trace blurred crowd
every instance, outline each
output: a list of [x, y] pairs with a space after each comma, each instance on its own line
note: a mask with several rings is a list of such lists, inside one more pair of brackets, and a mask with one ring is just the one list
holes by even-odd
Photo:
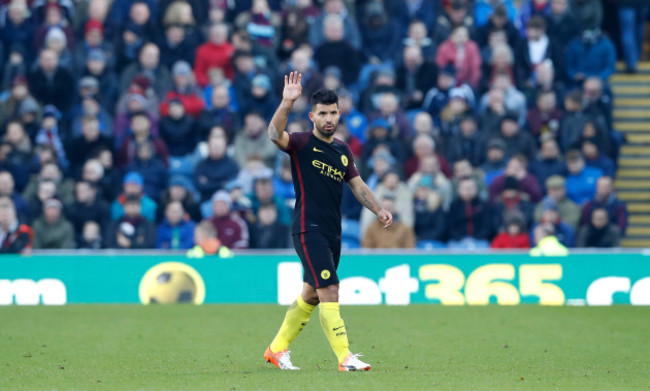
[[[281, 97], [283, 75], [296, 70], [303, 75], [303, 95], [292, 108], [287, 132], [311, 131], [308, 115], [310, 94], [323, 86], [338, 92], [342, 114], [336, 136], [350, 144], [362, 176], [397, 221], [387, 232], [345, 187], [342, 209], [344, 247], [459, 248], [529, 248], [537, 224], [553, 224], [558, 240], [567, 247], [616, 247], [627, 226], [626, 206], [616, 198], [612, 184], [622, 138], [612, 125], [612, 94], [607, 80], [615, 71], [618, 46], [629, 72], [636, 72], [649, 7], [641, 0], [370, 0], [3, 0], [0, 12], [0, 230], [3, 252], [19, 252], [27, 249], [114, 248], [188, 249], [205, 241], [229, 248], [288, 248], [294, 195], [289, 159], [267, 139], [267, 125]], [[607, 11], [619, 16], [615, 37], [602, 30], [608, 25]]]

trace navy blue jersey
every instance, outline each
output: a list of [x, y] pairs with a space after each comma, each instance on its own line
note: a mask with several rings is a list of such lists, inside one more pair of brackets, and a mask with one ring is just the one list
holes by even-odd
[[296, 196], [296, 202], [292, 228], [292, 234], [313, 231], [320, 231], [324, 233], [337, 236], [341, 236], [341, 204], [343, 183], [349, 181], [359, 175], [355, 165], [353, 156], [348, 145], [336, 138], [331, 144], [321, 140], [310, 131], [290, 134], [290, 140], [286, 152], [290, 155], [293, 180]]

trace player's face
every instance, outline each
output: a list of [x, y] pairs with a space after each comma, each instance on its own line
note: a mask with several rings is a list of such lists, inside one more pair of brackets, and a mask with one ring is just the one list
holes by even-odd
[[319, 104], [314, 105], [309, 115], [310, 118], [314, 124], [316, 130], [324, 137], [332, 137], [336, 130], [340, 116], [340, 111], [337, 104]]

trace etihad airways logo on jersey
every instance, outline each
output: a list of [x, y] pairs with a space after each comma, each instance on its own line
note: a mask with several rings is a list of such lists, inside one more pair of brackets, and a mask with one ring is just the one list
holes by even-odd
[[318, 169], [319, 169], [321, 174], [326, 176], [339, 182], [342, 182], [344, 178], [344, 173], [336, 168], [328, 164], [322, 162], [318, 160], [313, 160], [312, 165]]

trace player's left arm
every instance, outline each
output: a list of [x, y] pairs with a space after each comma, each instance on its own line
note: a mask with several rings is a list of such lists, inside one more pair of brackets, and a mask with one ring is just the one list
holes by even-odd
[[356, 176], [349, 180], [348, 184], [353, 193], [362, 205], [374, 213], [384, 225], [385, 229], [389, 228], [393, 221], [392, 213], [382, 208], [370, 189], [360, 176]]

